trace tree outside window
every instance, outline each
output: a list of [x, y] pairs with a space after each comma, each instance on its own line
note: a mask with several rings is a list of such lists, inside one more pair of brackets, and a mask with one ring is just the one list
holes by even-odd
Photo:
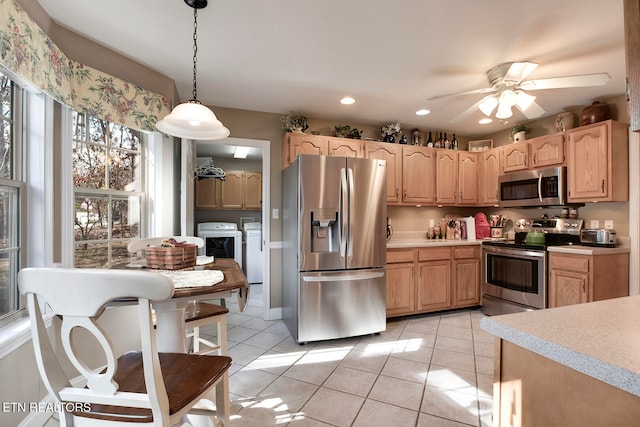
[[125, 262], [129, 257], [126, 247], [129, 241], [140, 237], [140, 227], [144, 197], [142, 177], [142, 162], [141, 139], [138, 131], [83, 113], [73, 112], [73, 139], [74, 224], [75, 250], [74, 262], [76, 267], [108, 268], [114, 264]]

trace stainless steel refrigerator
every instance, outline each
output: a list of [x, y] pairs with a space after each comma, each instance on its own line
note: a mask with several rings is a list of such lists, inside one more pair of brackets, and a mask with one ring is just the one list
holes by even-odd
[[301, 155], [282, 172], [283, 190], [283, 267], [282, 301], [284, 322], [298, 343], [363, 335], [385, 331], [386, 325], [386, 161], [379, 160], [310, 155]]

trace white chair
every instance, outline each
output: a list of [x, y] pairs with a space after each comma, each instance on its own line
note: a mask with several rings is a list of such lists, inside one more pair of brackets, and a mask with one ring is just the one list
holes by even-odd
[[[228, 370], [232, 360], [226, 356], [204, 356], [176, 353], [157, 353], [151, 311], [151, 301], [163, 301], [172, 297], [174, 288], [170, 279], [160, 274], [138, 271], [96, 269], [28, 268], [19, 271], [18, 280], [21, 293], [26, 294], [31, 324], [34, 350], [38, 367], [43, 383], [58, 407], [61, 426], [140, 425], [133, 422], [156, 426], [170, 426], [185, 422], [184, 417], [189, 413], [212, 415], [211, 411], [192, 409], [194, 405], [215, 387], [217, 424], [229, 425], [229, 395]], [[141, 351], [130, 351], [118, 357], [112, 350], [111, 341], [96, 322], [107, 304], [118, 299], [127, 299], [137, 303], [139, 308]], [[64, 359], [55, 354], [40, 311], [39, 303], [41, 299], [48, 303], [54, 313], [62, 318], [60, 336], [64, 353], [87, 382], [74, 387], [61, 366], [65, 365]], [[80, 360], [70, 335], [77, 326], [91, 333], [105, 354], [97, 360], [106, 360], [106, 366], [100, 367], [92, 366], [89, 360]]]
[[[187, 332], [186, 338], [193, 338], [193, 344], [191, 351], [197, 354], [209, 354], [216, 351], [218, 355], [227, 355], [227, 325], [226, 316], [229, 310], [224, 306], [198, 301], [191, 301], [185, 311], [185, 325]], [[149, 245], [159, 245], [164, 240], [170, 237], [155, 237], [151, 238], [140, 239], [131, 241], [128, 245], [128, 252], [133, 253], [137, 253], [143, 250]], [[214, 324], [217, 326], [217, 342], [215, 343], [209, 340], [202, 338], [200, 334], [200, 327]], [[199, 248], [204, 248], [204, 239], [192, 236], [172, 236], [176, 241], [197, 244]], [[201, 351], [201, 344], [205, 346]]]

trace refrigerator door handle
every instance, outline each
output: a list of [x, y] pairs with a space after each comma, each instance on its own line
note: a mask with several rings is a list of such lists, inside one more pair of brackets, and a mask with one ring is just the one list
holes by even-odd
[[348, 214], [349, 222], [349, 229], [347, 249], [347, 256], [350, 257], [353, 255], [353, 236], [354, 218], [353, 211], [354, 213], [355, 194], [353, 169], [348, 167], [349, 199], [349, 210]]
[[379, 278], [383, 276], [385, 272], [370, 272], [368, 273], [341, 275], [319, 276], [303, 276], [303, 281], [308, 282], [334, 282], [338, 281], [359, 280], [365, 280]]
[[347, 247], [347, 229], [348, 225], [345, 216], [346, 207], [348, 198], [347, 175], [345, 168], [341, 168], [340, 173], [340, 182], [341, 186], [340, 193], [340, 237], [339, 235], [340, 243], [340, 256], [344, 258], [346, 253]]

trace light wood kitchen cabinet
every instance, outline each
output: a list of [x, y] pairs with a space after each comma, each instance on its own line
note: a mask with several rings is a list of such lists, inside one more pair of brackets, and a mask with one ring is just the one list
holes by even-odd
[[332, 156], [341, 157], [352, 157], [363, 158], [364, 154], [363, 141], [359, 140], [342, 138], [333, 137], [329, 138], [328, 147], [328, 154]]
[[215, 178], [204, 178], [202, 179], [198, 179], [195, 183], [195, 209], [220, 209], [220, 180]]
[[629, 253], [586, 255], [549, 252], [549, 266], [548, 303], [549, 307], [557, 307], [614, 298], [628, 295], [629, 277]]
[[457, 247], [453, 247], [454, 268], [453, 275], [453, 307], [465, 307], [478, 305], [480, 301], [480, 247], [476, 246], [465, 246]]
[[451, 307], [451, 247], [441, 247], [439, 248], [427, 248], [418, 250], [418, 263], [419, 274], [417, 282], [417, 311], [420, 312], [432, 311], [440, 309], [446, 309]]
[[399, 316], [430, 312], [454, 308], [475, 306], [480, 303], [480, 245], [455, 245], [413, 248], [391, 248], [387, 250], [387, 317]]
[[503, 173], [524, 170], [528, 169], [529, 165], [528, 161], [529, 155], [529, 144], [525, 141], [523, 142], [514, 143], [506, 145], [500, 147], [501, 153], [501, 161]]
[[535, 138], [527, 141], [530, 151], [530, 167], [533, 169], [554, 166], [562, 166], [565, 162], [565, 136], [564, 132], [548, 135]]
[[479, 187], [478, 180], [478, 172], [479, 168], [478, 163], [478, 158], [476, 153], [472, 153], [461, 151], [458, 154], [458, 195], [457, 204], [462, 205], [475, 205], [479, 202], [478, 191]]
[[436, 200], [437, 204], [448, 205], [454, 205], [457, 203], [458, 173], [458, 158], [456, 150], [436, 150]]
[[628, 201], [628, 125], [612, 120], [600, 122], [576, 128], [567, 131], [568, 157], [568, 178], [568, 202], [621, 201]]
[[500, 174], [500, 151], [497, 147], [493, 149], [484, 151], [481, 153], [480, 172], [479, 177], [480, 189], [479, 200], [482, 205], [497, 205], [499, 202], [499, 183], [498, 178]]
[[224, 182], [214, 178], [207, 178], [196, 181], [195, 186], [195, 208], [200, 209], [261, 210], [262, 188], [262, 174], [258, 172], [234, 171], [226, 170]]
[[386, 312], [388, 317], [411, 314], [415, 311], [415, 251], [412, 249], [389, 249], [387, 252], [386, 278]]
[[253, 209], [260, 210], [262, 207], [262, 173], [258, 172], [244, 172], [244, 198], [243, 205], [244, 209]]
[[282, 167], [283, 169], [295, 161], [296, 157], [300, 154], [327, 155], [329, 151], [329, 136], [310, 135], [303, 133], [288, 132], [283, 136], [282, 151], [283, 156], [282, 163]]
[[402, 146], [397, 144], [368, 142], [364, 147], [364, 152], [365, 158], [372, 159], [386, 160], [387, 178], [387, 204], [395, 205], [401, 203], [402, 173]]
[[402, 185], [403, 189], [402, 198], [402, 202], [406, 204], [435, 204], [435, 184], [436, 180], [435, 149], [411, 146], [404, 146], [402, 149]]
[[225, 171], [225, 179], [221, 182], [220, 199], [220, 207], [223, 209], [242, 209], [244, 200], [244, 171]]
[[624, 17], [625, 39], [626, 63], [626, 72], [628, 85], [627, 90], [627, 98], [629, 102], [629, 110], [631, 130], [636, 132], [640, 131], [640, 57], [638, 53], [640, 50], [640, 0], [624, 0]]

